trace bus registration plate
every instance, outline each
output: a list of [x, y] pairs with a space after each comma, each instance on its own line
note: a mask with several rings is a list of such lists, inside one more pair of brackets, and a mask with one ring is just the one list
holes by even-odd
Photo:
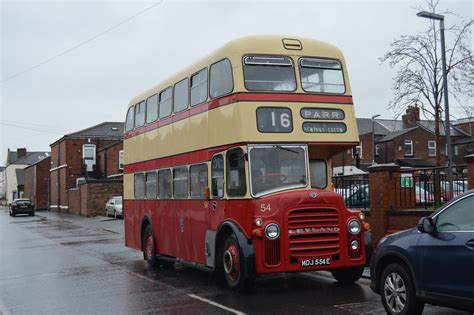
[[301, 260], [301, 266], [304, 267], [308, 267], [326, 265], [330, 265], [330, 258], [315, 258], [313, 259], [305, 259]]

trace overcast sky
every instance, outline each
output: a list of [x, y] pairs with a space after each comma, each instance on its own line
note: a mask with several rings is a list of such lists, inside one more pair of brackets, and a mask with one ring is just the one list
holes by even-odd
[[[357, 116], [366, 118], [379, 113], [385, 118], [393, 118], [394, 113], [386, 109], [392, 96], [391, 81], [395, 72], [378, 60], [388, 48], [391, 41], [403, 34], [412, 34], [423, 31], [427, 26], [427, 20], [416, 17], [414, 8], [422, 1], [305, 1], [166, 1], [81, 46], [49, 62], [1, 83], [0, 140], [0, 165], [5, 162], [7, 148], [25, 147], [30, 151], [49, 150], [49, 145], [66, 133], [73, 132], [104, 121], [123, 121], [129, 99], [233, 39], [251, 34], [275, 34], [301, 36], [329, 42], [339, 47], [345, 55], [350, 77]], [[1, 1], [1, 73], [2, 81], [63, 52], [122, 22], [158, 2], [120, 1]], [[440, 10], [449, 9], [458, 13], [463, 20], [473, 19], [473, 0], [441, 0]], [[461, 112], [453, 107], [452, 114], [460, 116]]]

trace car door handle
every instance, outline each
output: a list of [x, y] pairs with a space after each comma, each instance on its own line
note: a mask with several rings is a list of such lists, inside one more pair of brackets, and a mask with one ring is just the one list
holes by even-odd
[[470, 240], [466, 242], [466, 246], [469, 248], [474, 250], [474, 240]]

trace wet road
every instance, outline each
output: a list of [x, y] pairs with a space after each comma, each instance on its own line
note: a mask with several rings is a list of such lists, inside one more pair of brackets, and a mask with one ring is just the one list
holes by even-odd
[[[13, 218], [8, 216], [7, 208], [0, 208], [0, 314], [98, 314], [118, 313], [229, 314], [256, 313], [287, 314], [384, 314], [380, 298], [370, 290], [369, 280], [362, 279], [354, 285], [344, 286], [338, 284], [327, 273], [321, 272], [294, 274], [280, 274], [258, 278], [254, 289], [251, 293], [241, 294], [228, 290], [223, 282], [213, 278], [211, 274], [178, 265], [173, 269], [149, 270], [143, 261], [141, 252], [124, 247], [123, 221], [104, 217], [90, 218], [47, 212], [37, 212], [36, 217], [20, 216]], [[424, 314], [470, 314], [439, 307], [427, 306]]]

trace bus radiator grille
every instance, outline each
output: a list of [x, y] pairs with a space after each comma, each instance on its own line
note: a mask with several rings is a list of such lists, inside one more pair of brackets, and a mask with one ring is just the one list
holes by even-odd
[[289, 211], [288, 216], [288, 233], [289, 253], [291, 257], [332, 257], [339, 254], [340, 248], [339, 221], [339, 215], [336, 209], [297, 209]]
[[268, 267], [274, 267], [279, 265], [280, 263], [280, 239], [274, 240], [269, 240], [265, 238], [265, 265]]

